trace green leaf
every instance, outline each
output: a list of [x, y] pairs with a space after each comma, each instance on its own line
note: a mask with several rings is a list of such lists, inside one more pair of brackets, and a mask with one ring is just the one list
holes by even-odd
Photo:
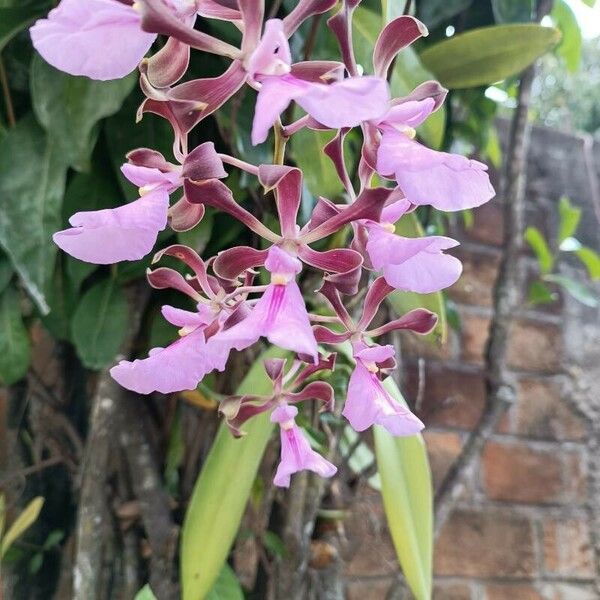
[[101, 119], [117, 112], [135, 84], [136, 76], [132, 74], [124, 79], [109, 81], [97, 81], [84, 77], [75, 77], [54, 69], [39, 56], [35, 54], [31, 67], [31, 79], [30, 83], [33, 107], [38, 120], [46, 130], [53, 143], [60, 149], [68, 163], [76, 169], [82, 171], [89, 170], [91, 154], [99, 132], [97, 124]]
[[[425, 445], [421, 436], [395, 437], [379, 426], [374, 426], [375, 450], [386, 517], [398, 559], [407, 582], [417, 600], [427, 600], [431, 597], [432, 579], [433, 525], [433, 496], [431, 474]], [[384, 383], [385, 388], [400, 404], [407, 405], [392, 378], [388, 377]]]
[[124, 338], [128, 320], [128, 307], [126, 299], [122, 291], [111, 278], [98, 283], [88, 290], [79, 303], [74, 314], [72, 324], [72, 340], [83, 363], [87, 367], [93, 369], [100, 369], [110, 364], [117, 354]]
[[451, 88], [463, 88], [474, 87], [493, 83], [519, 73], [552, 48], [560, 40], [560, 33], [556, 29], [534, 24], [511, 24], [477, 28], [437, 43], [424, 50], [420, 56], [423, 65], [434, 74], [444, 86]]
[[[432, 29], [443, 22], [448, 20], [457, 14], [470, 6], [473, 0], [428, 0], [425, 2], [417, 1], [417, 15], [427, 26]], [[399, 4], [400, 0], [394, 0]]]
[[322, 149], [335, 135], [330, 132], [316, 131], [305, 128], [296, 133], [290, 140], [290, 149], [292, 158], [296, 164], [304, 173], [304, 181], [313, 196], [323, 196], [332, 199], [339, 195], [343, 190], [343, 186], [330, 159], [325, 155]]
[[534, 18], [534, 0], [491, 0], [495, 20], [499, 23], [506, 23], [531, 22]]
[[30, 361], [30, 343], [27, 331], [24, 325], [21, 314], [19, 296], [15, 288], [8, 287], [0, 296], [0, 381], [6, 385], [10, 385], [21, 379], [26, 374]]
[[381, 12], [384, 26], [392, 20], [402, 15], [403, 13], [404, 7], [403, 3], [399, 0], [381, 0], [381, 5], [382, 9]]
[[525, 239], [532, 249], [536, 256], [541, 273], [546, 274], [553, 270], [554, 263], [554, 258], [546, 241], [543, 235], [539, 229], [533, 226], [528, 226], [525, 232]]
[[156, 597], [152, 591], [149, 584], [146, 584], [135, 596], [134, 600], [157, 600]]
[[[407, 47], [397, 55], [391, 79], [391, 92], [394, 97], [406, 96], [418, 85], [435, 77], [424, 67], [418, 55], [412, 47]], [[381, 28], [381, 17], [376, 13], [360, 6], [355, 12], [353, 23], [354, 44], [357, 61], [363, 68], [372, 70], [372, 52]], [[428, 145], [437, 149], [441, 147], [445, 129], [446, 111], [445, 107], [441, 107], [426, 120], [417, 130], [419, 134]]]
[[593, 308], [598, 306], [598, 299], [594, 291], [583, 284], [569, 277], [555, 274], [547, 274], [543, 280], [558, 284], [561, 287], [574, 298], [585, 305]]
[[582, 212], [580, 208], [574, 206], [570, 201], [568, 197], [562, 196], [559, 202], [559, 225], [558, 240], [559, 244], [569, 237], [573, 236], [576, 231], [579, 224]]
[[0, 52], [4, 48], [7, 43], [18, 33], [24, 29], [38, 17], [43, 15], [46, 11], [46, 3], [38, 2], [29, 6], [12, 7], [0, 8]]
[[[245, 427], [247, 435], [240, 439], [233, 438], [224, 422], [220, 427], [194, 488], [184, 521], [181, 539], [181, 579], [183, 600], [202, 600], [212, 588], [226, 560], [238, 529], [265, 449], [272, 432], [273, 426], [266, 413], [252, 419]], [[268, 358], [285, 356], [286, 352], [272, 347], [254, 363], [236, 393], [268, 394], [271, 389], [271, 383], [264, 370], [263, 361]]]
[[568, 71], [572, 73], [577, 71], [580, 66], [583, 42], [582, 32], [575, 14], [569, 5], [565, 0], [555, 0], [551, 13], [552, 20], [562, 35], [561, 43], [556, 47], [556, 53], [563, 58]]
[[546, 285], [539, 281], [533, 281], [529, 287], [528, 296], [528, 302], [533, 305], [553, 303], [552, 302], [557, 301], [558, 295], [550, 290]]
[[14, 272], [13, 268], [8, 257], [4, 254], [0, 252], [0, 293], [2, 293], [9, 283], [11, 279]]
[[575, 254], [587, 269], [589, 277], [594, 281], [600, 279], [600, 255], [592, 249], [587, 247], [583, 247], [576, 251]]
[[0, 214], [0, 244], [5, 250], [28, 292], [42, 313], [47, 313], [49, 309], [44, 293], [54, 268], [56, 248], [51, 239], [51, 235], [60, 228], [60, 215], [66, 175], [66, 166], [59, 150], [47, 137], [31, 116], [21, 121], [4, 136], [0, 156], [0, 196], [2, 203]]
[[[400, 316], [411, 310], [418, 308], [425, 308], [434, 312], [438, 315], [438, 323], [432, 332], [426, 336], [422, 336], [426, 339], [443, 343], [446, 341], [447, 333], [446, 313], [444, 300], [441, 292], [437, 292], [429, 294], [421, 294], [410, 292], [395, 291], [388, 296], [387, 300], [395, 312]], [[402, 217], [396, 224], [396, 234], [406, 237], [419, 237], [424, 235], [423, 230], [415, 214], [411, 213]]]
[[239, 582], [235, 574], [229, 565], [224, 564], [216, 582], [211, 591], [205, 597], [206, 600], [244, 600], [244, 595]]
[[200, 255], [202, 255], [208, 244], [212, 235], [214, 220], [214, 212], [208, 207], [203, 219], [191, 230], [184, 232], [177, 232], [178, 243], [186, 245], [192, 248]]
[[7, 551], [17, 538], [21, 536], [37, 519], [44, 503], [44, 498], [39, 496], [31, 500], [28, 504], [11, 525], [3, 536], [0, 548], [0, 558], [5, 555]]

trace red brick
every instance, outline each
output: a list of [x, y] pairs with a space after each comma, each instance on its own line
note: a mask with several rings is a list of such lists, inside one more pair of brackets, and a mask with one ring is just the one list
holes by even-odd
[[510, 443], [488, 442], [483, 453], [483, 483], [486, 494], [490, 498], [496, 500], [519, 502], [534, 504], [541, 503], [553, 503], [559, 501], [564, 495], [562, 474], [563, 470], [560, 453], [557, 446], [556, 452], [544, 452], [533, 449], [524, 444], [518, 443]]
[[568, 486], [565, 492], [565, 502], [581, 504], [585, 503], [587, 499], [587, 473], [585, 465], [585, 458], [579, 451], [576, 450], [563, 453], [565, 468], [565, 477], [568, 483]]
[[590, 532], [590, 525], [587, 520], [579, 518], [547, 520], [543, 525], [543, 541], [544, 569], [546, 573], [571, 578], [578, 578], [589, 579], [593, 578], [595, 573], [594, 564], [594, 555], [591, 543]]
[[525, 320], [520, 320], [515, 322], [511, 328], [509, 340], [507, 361], [510, 367], [520, 370], [543, 372], [557, 372], [560, 368], [562, 344], [562, 336], [560, 328], [556, 325]]
[[[444, 426], [468, 430], [473, 428], [477, 423], [482, 412], [485, 400], [485, 385], [482, 373], [469, 373], [453, 370], [443, 365], [432, 363], [424, 363], [424, 378], [421, 384], [422, 390], [422, 400], [418, 410], [419, 416], [427, 426]], [[404, 389], [408, 397], [413, 401], [417, 401], [419, 390], [419, 372], [416, 364], [412, 363], [406, 367]]]
[[533, 529], [530, 521], [526, 518], [515, 515], [509, 515], [493, 512], [456, 511], [449, 519], [439, 536], [435, 551], [434, 572], [441, 576], [488, 577], [500, 578], [507, 577], [526, 577], [536, 574], [535, 558], [533, 544]]
[[461, 438], [458, 434], [451, 432], [444, 432], [427, 430], [423, 433], [429, 457], [432, 474], [435, 488], [439, 485], [454, 462], [460, 453], [462, 446], [462, 442]]
[[598, 600], [598, 596], [595, 588], [591, 585], [569, 583], [551, 582], [543, 585], [544, 600]]
[[346, 595], [346, 600], [385, 600], [393, 581], [387, 578], [386, 580], [364, 581], [350, 581], [347, 586]]
[[488, 336], [490, 319], [479, 315], [463, 314], [461, 316], [461, 326], [462, 356], [463, 360], [470, 363], [483, 364], [483, 359]]
[[574, 412], [561, 397], [560, 388], [556, 383], [530, 379], [524, 379], [519, 382], [518, 389], [518, 402], [510, 409], [500, 425], [498, 430], [503, 433], [511, 433], [534, 438], [560, 440], [581, 440], [587, 436], [587, 426], [583, 418]]
[[438, 583], [434, 586], [433, 595], [433, 600], [472, 600], [473, 597], [471, 589], [467, 584], [457, 583]]
[[485, 587], [485, 600], [507, 600], [511, 599], [518, 600], [545, 600], [535, 587], [523, 584], [492, 584]]
[[346, 532], [349, 542], [349, 558], [346, 562], [347, 574], [352, 577], [373, 576], [393, 576], [398, 570], [396, 554], [388, 532], [380, 494], [365, 485], [359, 492], [352, 509], [352, 515], [346, 522]]
[[460, 250], [455, 253], [463, 265], [463, 271], [459, 280], [451, 287], [447, 291], [450, 298], [457, 302], [473, 305], [488, 306], [492, 305], [492, 296], [499, 265], [499, 257], [495, 254], [485, 254]]

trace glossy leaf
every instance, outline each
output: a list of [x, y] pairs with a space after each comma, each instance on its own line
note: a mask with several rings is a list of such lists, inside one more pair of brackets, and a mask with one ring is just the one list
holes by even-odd
[[550, 290], [545, 284], [540, 281], [533, 281], [529, 287], [528, 296], [528, 302], [533, 305], [542, 304], [546, 304], [554, 302], [558, 297], [558, 295]]
[[44, 498], [39, 496], [31, 500], [15, 520], [2, 537], [0, 551], [0, 558], [4, 556], [15, 540], [19, 537], [37, 520], [44, 503]]
[[[420, 294], [413, 292], [408, 292], [396, 291], [388, 296], [387, 300], [398, 316], [417, 308], [425, 308], [434, 312], [438, 315], [438, 323], [432, 332], [426, 336], [422, 336], [433, 342], [445, 343], [447, 336], [447, 327], [445, 305], [442, 293], [438, 292], [427, 294]], [[423, 230], [415, 214], [411, 213], [401, 218], [396, 224], [396, 234], [407, 237], [417, 237], [425, 235]]]
[[88, 290], [79, 303], [73, 317], [72, 326], [72, 340], [79, 356], [86, 367], [93, 369], [100, 369], [109, 365], [116, 357], [125, 335], [128, 321], [128, 305], [122, 290], [117, 286], [113, 279], [107, 279], [98, 283]]
[[525, 232], [525, 239], [535, 254], [537, 259], [540, 270], [542, 274], [550, 273], [554, 265], [554, 258], [546, 241], [543, 235], [539, 229], [533, 226], [529, 226]]
[[589, 276], [593, 281], [600, 279], [600, 255], [592, 249], [587, 247], [583, 247], [575, 252], [576, 255], [586, 268]]
[[450, 19], [470, 6], [473, 0], [427, 0], [426, 2], [417, 2], [417, 15], [429, 28], [433, 28], [442, 23]]
[[599, 305], [598, 304], [599, 300], [595, 292], [580, 282], [566, 276], [555, 274], [549, 274], [544, 277], [544, 280], [554, 283], [560, 286], [570, 295], [578, 301], [587, 306], [593, 308]]
[[323, 153], [322, 149], [333, 137], [335, 133], [328, 131], [316, 131], [305, 128], [297, 133], [291, 138], [290, 145], [291, 156], [298, 167], [303, 170], [305, 183], [311, 193], [314, 197], [323, 196], [332, 200], [343, 191], [343, 186], [337, 175], [332, 161]]
[[19, 295], [16, 289], [9, 287], [0, 295], [0, 382], [6, 385], [10, 385], [18, 381], [26, 374], [30, 360], [30, 341], [21, 315]]
[[572, 73], [577, 71], [580, 66], [583, 42], [583, 36], [576, 16], [569, 4], [564, 0], [555, 0], [551, 14], [552, 19], [555, 25], [562, 34], [562, 39], [556, 49], [558, 55], [563, 58], [568, 71]]
[[38, 17], [43, 15], [46, 11], [47, 3], [43, 2], [37, 2], [32, 5], [25, 6], [5, 7], [0, 7], [0, 52], [8, 42], [18, 33], [24, 29]]
[[521, 72], [527, 67], [557, 44], [560, 38], [560, 32], [556, 29], [535, 24], [512, 24], [486, 27], [471, 30], [435, 44], [424, 50], [420, 56], [423, 63], [439, 80], [445, 86], [451, 88], [466, 88], [490, 84]]
[[[380, 426], [375, 426], [373, 430], [378, 470], [381, 482], [381, 489], [388, 526], [402, 571], [415, 597], [419, 600], [431, 599], [432, 579], [433, 527], [433, 495], [431, 474], [425, 445], [422, 436], [394, 437]], [[389, 392], [399, 403], [407, 405], [392, 378], [388, 377], [383, 384]]]
[[558, 242], [560, 244], [566, 239], [574, 235], [579, 224], [582, 212], [580, 208], [574, 206], [566, 196], [560, 198], [559, 207], [559, 223]]
[[494, 17], [497, 23], [507, 23], [530, 22], [534, 19], [534, 0], [491, 0]]
[[[240, 439], [233, 438], [226, 425], [222, 423], [194, 488], [185, 518], [181, 539], [181, 579], [183, 600], [203, 600], [214, 585], [225, 562], [236, 535], [265, 449], [273, 429], [268, 413], [254, 418], [243, 427], [248, 434]], [[236, 393], [268, 394], [272, 384], [264, 372], [263, 359], [286, 355], [285, 352], [272, 347], [254, 363]]]
[[31, 116], [21, 121], [3, 137], [0, 155], [0, 196], [3, 204], [0, 213], [0, 242], [28, 292], [42, 313], [47, 313], [49, 309], [45, 296], [45, 289], [53, 272], [56, 250], [50, 236], [60, 227], [60, 214], [66, 174], [66, 167], [60, 151], [48, 138]]
[[206, 600], [244, 600], [244, 595], [240, 584], [234, 572], [229, 565], [224, 564], [212, 590], [206, 595]]
[[32, 62], [30, 87], [33, 107], [38, 120], [46, 130], [52, 141], [64, 155], [69, 164], [78, 170], [89, 170], [91, 154], [99, 132], [97, 124], [101, 119], [117, 112], [125, 98], [133, 88], [137, 77], [133, 74], [123, 79], [111, 81], [96, 81], [83, 77], [75, 77], [54, 69], [36, 54]]

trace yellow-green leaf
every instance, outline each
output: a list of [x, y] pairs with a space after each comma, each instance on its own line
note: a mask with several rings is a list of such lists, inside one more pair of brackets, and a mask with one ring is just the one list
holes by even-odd
[[554, 47], [560, 41], [560, 33], [557, 29], [534, 24], [510, 24], [484, 27], [471, 30], [434, 44], [423, 51], [420, 56], [421, 60], [426, 68], [433, 72], [443, 85], [450, 88], [467, 88], [494, 83], [521, 72], [538, 58]]
[[[434, 312], [438, 315], [438, 321], [436, 326], [432, 332], [424, 337], [433, 342], [445, 343], [447, 335], [447, 323], [445, 306], [443, 297], [441, 292], [436, 292], [428, 294], [420, 294], [413, 292], [408, 292], [396, 291], [389, 295], [387, 301], [398, 315], [402, 315], [411, 310], [418, 308], [425, 308]], [[415, 214], [411, 213], [402, 217], [396, 224], [396, 234], [406, 237], [419, 237], [424, 235], [423, 230]]]
[[[235, 538], [265, 449], [272, 432], [273, 426], [267, 413], [253, 418], [244, 428], [248, 435], [235, 440], [223, 422], [220, 428], [194, 488], [184, 521], [181, 540], [181, 579], [183, 600], [204, 600], [218, 578]], [[268, 358], [286, 356], [285, 351], [272, 347], [254, 363], [236, 393], [268, 394], [271, 389], [271, 383], [264, 370], [263, 361]]]
[[2, 539], [0, 550], [0, 557], [3, 557], [15, 540], [25, 532], [37, 519], [44, 503], [44, 497], [37, 497], [32, 500], [29, 503], [8, 529]]
[[[381, 490], [387, 522], [399, 562], [407, 582], [417, 600], [427, 600], [431, 599], [432, 579], [433, 525], [433, 497], [431, 475], [425, 444], [421, 436], [397, 437], [392, 436], [380, 426], [374, 426], [375, 451], [381, 483]], [[388, 378], [384, 383], [387, 390], [399, 403], [407, 405], [392, 378]]]

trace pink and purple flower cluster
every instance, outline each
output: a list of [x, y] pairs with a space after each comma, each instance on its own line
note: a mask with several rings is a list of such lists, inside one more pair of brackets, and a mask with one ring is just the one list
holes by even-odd
[[[179, 329], [179, 339], [168, 347], [152, 349], [147, 358], [119, 362], [110, 373], [124, 387], [142, 394], [194, 389], [208, 372], [225, 370], [231, 351], [248, 348], [263, 338], [295, 355], [288, 369], [284, 360], [269, 360], [264, 365], [274, 387], [270, 396], [227, 397], [220, 409], [235, 436], [247, 419], [269, 410], [281, 433], [281, 458], [274, 484], [289, 487], [291, 473], [307, 469], [329, 478], [337, 468], [312, 449], [296, 422], [297, 403], [316, 399], [328, 410], [334, 406], [333, 388], [313, 375], [335, 369], [335, 350], [341, 343], [351, 347], [354, 363], [342, 414], [357, 432], [377, 424], [396, 436], [412, 435], [424, 428], [420, 420], [391, 396], [381, 382], [395, 366], [393, 346], [377, 344], [378, 337], [401, 328], [425, 335], [436, 325], [436, 315], [420, 308], [390, 322], [371, 327], [381, 304], [393, 290], [429, 293], [451, 286], [461, 274], [461, 262], [444, 252], [458, 243], [441, 235], [408, 238], [395, 234], [395, 223], [418, 206], [429, 205], [446, 212], [479, 206], [494, 196], [485, 165], [458, 155], [435, 151], [417, 142], [415, 129], [443, 104], [446, 91], [436, 82], [425, 82], [406, 97], [391, 98], [386, 76], [397, 53], [428, 32], [423, 24], [409, 15], [396, 18], [381, 31], [373, 53], [373, 75], [363, 76], [354, 58], [351, 31], [352, 14], [360, 0], [346, 0], [327, 23], [339, 42], [343, 61], [293, 61], [288, 40], [306, 19], [333, 9], [336, 0], [301, 0], [285, 18], [264, 20], [264, 0], [65, 0], [30, 29], [35, 48], [50, 64], [68, 73], [102, 80], [122, 78], [137, 68], [145, 97], [138, 116], [150, 111], [168, 120], [173, 130], [175, 165], [153, 148], [131, 150], [121, 171], [139, 190], [139, 199], [118, 208], [75, 213], [70, 220], [71, 228], [54, 234], [55, 243], [70, 255], [87, 262], [107, 264], [141, 259], [152, 251], [161, 230], [188, 231], [202, 220], [207, 206], [232, 216], [263, 240], [260, 249], [238, 245], [205, 260], [185, 245], [172, 245], [155, 253], [153, 265], [167, 255], [182, 262], [188, 275], [162, 265], [148, 271], [148, 282], [155, 288], [172, 288], [193, 299], [194, 312], [163, 305], [162, 316]], [[284, 140], [304, 127], [337, 132], [323, 150], [332, 161], [345, 189], [345, 202], [337, 204], [321, 196], [304, 226], [297, 223], [304, 179], [300, 169], [282, 164], [254, 165], [217, 151], [210, 140], [190, 150], [188, 136], [199, 122], [216, 111], [246, 84], [258, 92], [251, 135], [254, 145], [266, 140], [273, 125]], [[257, 179], [266, 194], [272, 194], [279, 227], [269, 228], [237, 202], [226, 183], [227, 168], [241, 169]], [[231, 62], [220, 77], [181, 81], [187, 71], [191, 49], [220, 55]], [[242, 34], [240, 48], [193, 28], [197, 17], [232, 21]], [[304, 300], [298, 279], [306, 269], [320, 274], [319, 298], [330, 311], [325, 316]], [[363, 144], [355, 182], [349, 174], [344, 156], [345, 136], [352, 128], [361, 127]], [[368, 285], [358, 321], [349, 313], [347, 300]], [[293, 101], [307, 113], [284, 127], [279, 118]], [[333, 247], [334, 235], [344, 228], [352, 234], [347, 246]], [[146, 58], [158, 34], [167, 37], [159, 51]], [[257, 283], [258, 268], [266, 271], [268, 283]], [[328, 250], [316, 250], [314, 244], [328, 238]]]

